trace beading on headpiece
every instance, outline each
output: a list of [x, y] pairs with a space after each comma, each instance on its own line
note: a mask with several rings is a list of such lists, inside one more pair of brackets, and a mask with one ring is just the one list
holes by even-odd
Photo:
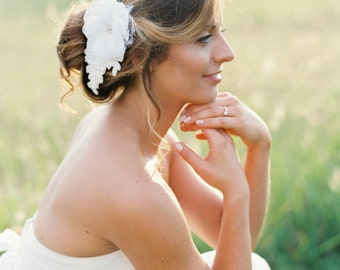
[[92, 90], [95, 95], [99, 95], [98, 90], [100, 84], [103, 83], [103, 76], [106, 71], [107, 70], [112, 68], [112, 74], [114, 77], [121, 68], [120, 62], [123, 61], [126, 49], [132, 45], [134, 32], [133, 20], [130, 14], [132, 7], [125, 4], [116, 0], [93, 0], [91, 5], [84, 15], [84, 24], [82, 30], [87, 39], [87, 42], [85, 52], [86, 71], [88, 74], [89, 81], [87, 85]]

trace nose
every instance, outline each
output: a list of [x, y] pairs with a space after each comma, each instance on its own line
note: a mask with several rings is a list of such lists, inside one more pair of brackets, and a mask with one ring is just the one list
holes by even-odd
[[216, 46], [214, 49], [214, 61], [218, 63], [220, 63], [229, 62], [233, 60], [235, 56], [235, 54], [232, 48], [225, 37], [223, 35], [221, 31], [218, 35]]

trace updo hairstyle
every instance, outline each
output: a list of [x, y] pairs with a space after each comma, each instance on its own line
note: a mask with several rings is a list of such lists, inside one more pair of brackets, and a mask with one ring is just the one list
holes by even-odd
[[82, 31], [84, 14], [90, 3], [82, 1], [74, 5], [67, 17], [66, 22], [60, 34], [57, 50], [60, 62], [60, 75], [62, 79], [66, 81], [69, 86], [69, 91], [62, 96], [61, 101], [67, 96], [73, 93], [75, 89], [71, 79], [72, 74], [80, 76], [80, 80], [82, 91], [88, 99], [96, 103], [103, 103], [111, 101], [117, 94], [129, 90], [136, 82], [138, 71], [142, 71], [142, 78], [145, 89], [151, 101], [155, 106], [159, 114], [157, 103], [152, 92], [152, 87], [150, 77], [150, 64], [154, 62], [159, 63], [166, 59], [168, 51], [169, 45], [190, 42], [197, 40], [202, 34], [213, 29], [220, 18], [219, 0], [123, 0], [122, 2], [133, 7], [131, 11], [131, 15], [134, 21], [135, 32], [134, 41], [131, 47], [126, 50], [120, 71], [114, 77], [108, 69], [104, 75], [104, 79], [103, 83], [99, 85], [98, 95], [95, 95], [87, 85], [88, 81], [88, 75], [86, 72], [86, 65], [84, 52], [87, 40]]

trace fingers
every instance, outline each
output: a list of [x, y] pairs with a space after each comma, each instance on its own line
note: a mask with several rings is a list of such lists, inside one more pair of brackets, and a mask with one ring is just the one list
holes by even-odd
[[[181, 114], [179, 121], [180, 121], [180, 127], [182, 131], [191, 131], [199, 129], [203, 126], [207, 128], [221, 128], [228, 129], [228, 124], [232, 124], [228, 118], [238, 117], [236, 116], [239, 111], [239, 106], [243, 104], [234, 96], [228, 93], [220, 93], [217, 99], [213, 102], [208, 104], [196, 105], [189, 105], [185, 108]], [[209, 120], [213, 119], [213, 121]]]
[[195, 135], [197, 139], [202, 140], [207, 140], [206, 136], [202, 133], [199, 133]]
[[[207, 128], [223, 129], [231, 135], [239, 136], [245, 144], [249, 146], [252, 145], [263, 144], [263, 142], [270, 142], [270, 133], [265, 123], [257, 114], [244, 104], [236, 97], [228, 93], [220, 93], [214, 102], [208, 104], [198, 105], [188, 105], [181, 114], [180, 121], [180, 129], [185, 132], [188, 131], [194, 131]], [[198, 135], [197, 139], [205, 139], [203, 135]]]
[[174, 147], [176, 150], [185, 161], [199, 174], [200, 174], [200, 168], [204, 168], [204, 160], [200, 157], [190, 148], [185, 144], [183, 143], [178, 142], [176, 143], [175, 143]]
[[187, 129], [195, 130], [197, 129], [208, 128], [223, 129], [233, 135], [233, 131], [238, 123], [239, 123], [237, 119], [236, 118], [228, 117], [218, 117], [214, 118], [209, 118], [196, 120], [194, 124], [189, 127], [184, 127], [180, 128], [184, 131]]
[[202, 110], [197, 111], [186, 115], [182, 115], [180, 119], [179, 118], [180, 123], [180, 127], [182, 131], [194, 131], [202, 128], [222, 128], [227, 130], [229, 129], [233, 129], [239, 120], [240, 113], [240, 109], [235, 105], [229, 106], [214, 105]]
[[237, 98], [229, 93], [219, 93], [218, 96], [215, 101], [210, 103], [197, 105], [198, 104], [188, 104], [183, 110], [181, 114], [181, 116], [186, 115], [191, 115], [201, 111], [204, 111], [215, 106], [221, 106], [220, 110], [218, 112], [223, 113], [223, 106], [228, 105], [226, 106], [230, 106], [237, 102]]
[[180, 118], [180, 122], [188, 124], [191, 120], [196, 119], [201, 119], [213, 117], [232, 116], [234, 110], [232, 105], [227, 105], [228, 103], [226, 102], [222, 105], [212, 104], [204, 108], [202, 107], [199, 109], [196, 108], [189, 111], [182, 112], [182, 114]]
[[201, 158], [186, 145], [178, 142], [174, 146], [174, 148], [179, 154], [196, 172], [199, 175], [210, 185], [222, 191], [227, 190], [229, 185], [234, 185], [237, 180], [244, 174], [242, 166], [240, 162], [232, 139], [224, 130], [218, 129], [202, 129], [202, 135], [208, 142], [209, 148], [209, 152], [205, 158]]
[[207, 157], [204, 160], [200, 157], [186, 145], [182, 143], [175, 143], [175, 148], [186, 161], [194, 167], [199, 166], [204, 166], [204, 161], [210, 160], [215, 157], [221, 152], [226, 151], [227, 154], [229, 150], [235, 151], [234, 144], [232, 139], [224, 130], [218, 129], [202, 129], [202, 133], [199, 135], [201, 139], [204, 139], [208, 141], [210, 151]]

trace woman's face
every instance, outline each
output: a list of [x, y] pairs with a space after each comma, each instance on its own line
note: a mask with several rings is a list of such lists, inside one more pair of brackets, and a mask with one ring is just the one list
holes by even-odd
[[210, 33], [206, 33], [200, 38], [194, 42], [170, 46], [168, 56], [165, 61], [152, 65], [152, 83], [153, 89], [159, 101], [164, 101], [164, 104], [182, 106], [187, 103], [201, 104], [211, 102], [216, 98], [218, 90], [217, 86], [221, 81], [221, 76], [222, 64], [233, 60], [234, 56], [234, 52], [223, 35], [219, 28]]

